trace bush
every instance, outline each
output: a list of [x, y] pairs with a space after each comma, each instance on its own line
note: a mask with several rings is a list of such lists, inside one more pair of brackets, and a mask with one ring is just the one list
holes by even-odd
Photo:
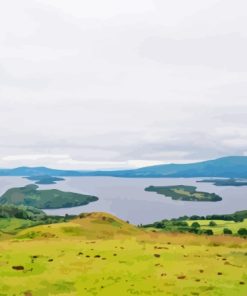
[[223, 230], [223, 234], [230, 235], [228, 234], [232, 234], [232, 230], [228, 228], [224, 228]]
[[201, 234], [201, 230], [198, 228], [189, 228], [188, 231], [189, 233], [200, 234]]
[[190, 218], [190, 220], [202, 220], [206, 218], [203, 216], [192, 215]]
[[32, 221], [43, 219], [46, 217], [46, 214], [41, 210], [31, 207], [24, 206], [20, 205], [19, 206], [8, 204], [4, 204], [6, 205], [0, 205], [0, 218], [16, 218], [28, 220], [34, 220]]
[[216, 222], [214, 221], [210, 221], [208, 225], [208, 226], [213, 227], [217, 226]]
[[207, 235], [212, 235], [215, 233], [210, 229], [205, 229], [207, 230], [203, 230], [203, 233]]
[[245, 228], [241, 228], [238, 230], [238, 234], [242, 236], [247, 236], [247, 229]]
[[157, 228], [161, 229], [165, 227], [165, 225], [161, 222], [156, 222], [155, 224], [154, 222], [154, 227]]
[[187, 222], [185, 221], [172, 221], [172, 225], [175, 226], [188, 227], [189, 226]]
[[182, 233], [190, 232], [191, 228], [189, 227], [177, 227], [176, 229], [174, 228], [175, 231], [184, 232]]
[[192, 228], [200, 228], [200, 224], [197, 222], [193, 222], [191, 225]]

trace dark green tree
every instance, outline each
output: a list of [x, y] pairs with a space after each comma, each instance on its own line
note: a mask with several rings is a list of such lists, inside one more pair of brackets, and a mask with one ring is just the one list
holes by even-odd
[[197, 222], [193, 222], [191, 225], [192, 228], [200, 228], [200, 224]]
[[238, 230], [238, 234], [242, 236], [247, 236], [247, 229], [245, 228], [241, 228]]
[[209, 235], [213, 235], [214, 233], [212, 229], [207, 229], [203, 231], [204, 234]]
[[230, 235], [228, 234], [232, 234], [232, 230], [228, 228], [224, 228], [223, 230], [223, 234]]
[[214, 227], [217, 226], [216, 222], [214, 221], [210, 221], [209, 224], [210, 227]]

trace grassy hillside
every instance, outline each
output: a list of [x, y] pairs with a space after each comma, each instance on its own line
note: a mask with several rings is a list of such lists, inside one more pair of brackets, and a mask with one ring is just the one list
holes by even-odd
[[0, 239], [2, 239], [7, 234], [14, 234], [18, 232], [21, 229], [33, 226], [34, 225], [36, 225], [36, 222], [31, 220], [16, 218], [0, 218]]
[[38, 209], [31, 207], [22, 206], [22, 205], [18, 206], [6, 204], [7, 205], [0, 205], [0, 239], [6, 238], [6, 235], [16, 234], [19, 231], [26, 228], [37, 225], [44, 224], [58, 223], [60, 222], [69, 221], [75, 217], [66, 215], [65, 217], [57, 216], [48, 216], [42, 211]]
[[131, 236], [141, 232], [138, 228], [119, 219], [108, 214], [102, 213], [92, 213], [88, 214], [81, 214], [76, 218], [69, 222], [35, 227], [21, 231], [18, 235], [19, 238], [25, 238], [42, 237], [47, 235], [51, 237], [55, 237], [56, 236], [61, 237], [76, 236], [81, 236], [85, 237], [89, 239], [106, 239], [113, 238], [116, 234], [118, 237], [123, 236]]
[[77, 193], [69, 192], [64, 192], [56, 189], [44, 190], [38, 190], [38, 186], [30, 184], [24, 187], [16, 188], [12, 188], [2, 195], [0, 199], [0, 204], [7, 204], [22, 205], [31, 206], [40, 209], [46, 209], [61, 208], [72, 207], [76, 206], [85, 205], [91, 202], [99, 200], [94, 196], [86, 195]]
[[217, 236], [197, 236], [190, 234], [153, 233], [134, 227], [115, 217], [104, 213], [96, 213], [82, 216], [67, 223], [39, 226], [22, 231], [14, 238], [2, 241], [0, 245], [0, 295], [11, 295], [39, 296], [48, 295], [98, 295], [102, 296], [117, 295], [121, 296], [130, 295], [204, 295], [245, 296], [247, 291], [247, 241], [240, 238]]

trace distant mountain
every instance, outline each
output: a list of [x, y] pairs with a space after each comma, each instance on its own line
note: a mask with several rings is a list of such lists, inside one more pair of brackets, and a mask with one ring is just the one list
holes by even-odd
[[142, 175], [142, 177], [179, 177], [225, 177], [229, 178], [232, 177], [239, 178], [243, 178], [247, 177], [247, 156], [234, 156], [230, 157], [225, 157], [217, 159], [194, 163], [186, 164], [174, 164], [160, 165], [149, 167], [137, 169], [131, 172], [131, 175], [134, 176]]
[[247, 178], [247, 156], [232, 156], [228, 157], [223, 157], [218, 159], [186, 164], [168, 164], [152, 166], [137, 169], [114, 171], [84, 171], [62, 170], [51, 169], [44, 167], [36, 167], [32, 168], [28, 167], [21, 167], [13, 169], [0, 169], [0, 176], [36, 176], [40, 175], [61, 176], [108, 176], [117, 177], [142, 178], [181, 177], [215, 177], [238, 178]]
[[9, 169], [0, 169], [0, 176], [45, 176], [43, 175], [52, 176], [80, 176], [80, 172], [75, 171], [71, 170], [60, 170], [52, 169], [44, 167], [17, 167], [19, 168]]
[[136, 178], [140, 177], [144, 178], [177, 177], [215, 177], [238, 178], [247, 178], [247, 156], [232, 156], [228, 157], [223, 157], [218, 159], [186, 164], [168, 164], [152, 166], [131, 170], [119, 171], [100, 171], [88, 173], [85, 175], [98, 176], [106, 176], [125, 177]]

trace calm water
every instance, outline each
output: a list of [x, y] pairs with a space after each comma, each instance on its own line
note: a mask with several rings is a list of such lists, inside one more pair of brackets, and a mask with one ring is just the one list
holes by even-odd
[[[247, 186], [239, 187], [219, 187], [209, 183], [196, 183], [196, 180], [201, 180], [201, 178], [193, 178], [145, 179], [135, 179], [104, 177], [72, 177], [52, 185], [40, 185], [40, 189], [46, 189], [55, 188], [66, 191], [70, 191], [87, 194], [96, 195], [100, 199], [97, 201], [85, 206], [71, 208], [52, 210], [44, 210], [48, 214], [62, 215], [69, 214], [78, 214], [82, 212], [101, 211], [108, 212], [136, 224], [143, 224], [152, 222], [166, 218], [173, 218], [185, 215], [191, 215], [195, 214], [199, 215], [231, 213], [238, 210], [247, 209]], [[199, 190], [209, 192], [214, 192], [224, 199], [219, 202], [197, 202], [175, 201], [170, 198], [150, 192], [145, 192], [144, 188], [151, 185], [195, 185]], [[0, 194], [2, 194], [9, 188], [21, 186], [32, 183], [28, 180], [17, 177], [0, 177]]]

